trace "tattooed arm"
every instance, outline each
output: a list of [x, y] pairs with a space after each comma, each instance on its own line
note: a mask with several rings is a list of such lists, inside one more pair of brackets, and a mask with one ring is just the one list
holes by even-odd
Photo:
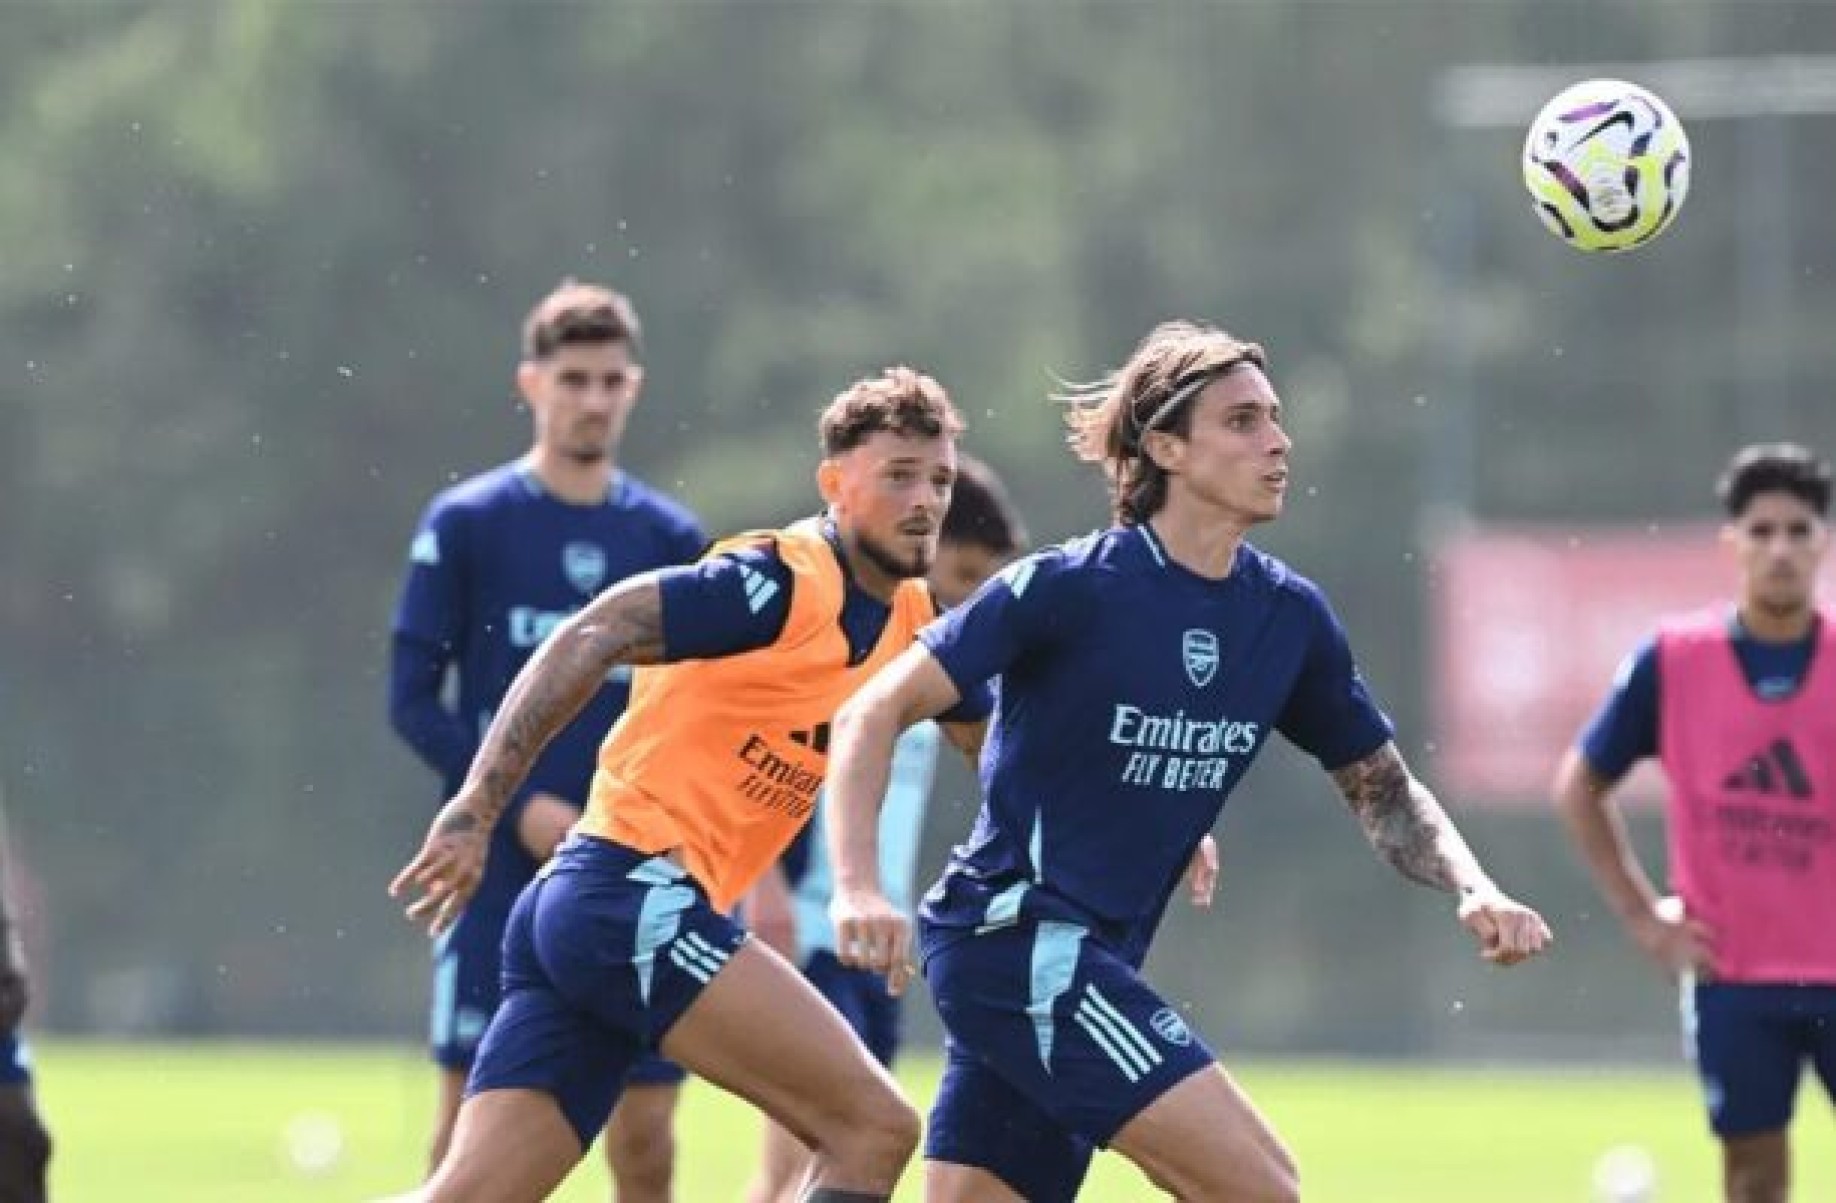
[[1374, 849], [1407, 878], [1434, 888], [1455, 893], [1492, 887], [1469, 847], [1428, 788], [1413, 776], [1393, 742], [1385, 744], [1374, 753], [1331, 774]]
[[435, 934], [449, 926], [479, 882], [492, 828], [545, 745], [586, 705], [614, 666], [657, 663], [663, 655], [661, 591], [653, 574], [642, 574], [612, 587], [554, 631], [516, 677], [487, 731], [459, 793], [440, 810], [418, 856], [391, 883], [392, 896], [419, 889], [423, 894], [407, 908], [411, 920], [430, 920]]
[[1371, 755], [1331, 773], [1374, 848], [1403, 875], [1422, 884], [1457, 895], [1459, 920], [1479, 939], [1484, 958], [1502, 964], [1513, 964], [1542, 950], [1553, 937], [1539, 915], [1508, 897], [1493, 883], [1430, 790], [1413, 776], [1393, 743], [1387, 743]]

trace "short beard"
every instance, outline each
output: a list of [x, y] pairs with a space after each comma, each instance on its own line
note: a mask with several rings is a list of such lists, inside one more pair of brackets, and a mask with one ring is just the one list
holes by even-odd
[[897, 555], [878, 544], [866, 535], [857, 535], [857, 544], [862, 557], [882, 573], [897, 579], [911, 579], [925, 576], [929, 570], [932, 557], [922, 550], [914, 553], [909, 561], [902, 561]]

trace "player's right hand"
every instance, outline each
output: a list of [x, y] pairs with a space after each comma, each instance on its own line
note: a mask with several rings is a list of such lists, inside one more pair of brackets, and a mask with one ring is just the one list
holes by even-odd
[[830, 914], [835, 929], [837, 957], [843, 964], [876, 972], [886, 976], [889, 993], [896, 996], [902, 993], [916, 972], [911, 960], [911, 925], [909, 920], [879, 891], [837, 889], [830, 903]]
[[1686, 915], [1681, 900], [1673, 896], [1660, 899], [1648, 913], [1631, 923], [1631, 934], [1643, 952], [1663, 969], [1674, 975], [1692, 974], [1709, 979], [1714, 973], [1713, 932], [1707, 925]]
[[452, 926], [481, 881], [489, 844], [490, 828], [462, 796], [446, 803], [435, 818], [417, 856], [396, 875], [389, 887], [390, 896], [400, 899], [407, 895], [406, 915], [412, 922], [427, 924], [430, 934], [438, 937]]

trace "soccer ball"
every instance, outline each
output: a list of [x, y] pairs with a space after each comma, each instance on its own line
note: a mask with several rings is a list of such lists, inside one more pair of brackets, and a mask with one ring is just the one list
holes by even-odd
[[1620, 80], [1594, 79], [1578, 83], [1557, 94], [1538, 112], [1528, 131], [1522, 154], [1523, 178], [1540, 218], [1550, 231], [1573, 247], [1590, 252], [1628, 251], [1654, 238], [1671, 224], [1688, 192], [1690, 152], [1686, 131], [1663, 100], [1640, 86]]

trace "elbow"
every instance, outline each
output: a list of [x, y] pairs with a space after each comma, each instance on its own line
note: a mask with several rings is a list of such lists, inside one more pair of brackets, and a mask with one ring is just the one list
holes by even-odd
[[845, 738], [857, 738], [892, 724], [893, 713], [888, 698], [870, 687], [858, 691], [837, 711], [833, 721], [834, 731], [839, 741]]

